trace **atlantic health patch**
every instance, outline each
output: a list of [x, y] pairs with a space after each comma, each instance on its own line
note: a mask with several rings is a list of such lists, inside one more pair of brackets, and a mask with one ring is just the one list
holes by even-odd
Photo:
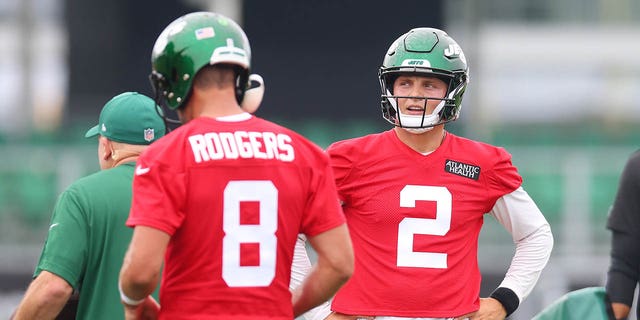
[[475, 180], [479, 180], [480, 171], [480, 167], [473, 165], [455, 161], [453, 160], [447, 159], [445, 163], [445, 171], [450, 173]]

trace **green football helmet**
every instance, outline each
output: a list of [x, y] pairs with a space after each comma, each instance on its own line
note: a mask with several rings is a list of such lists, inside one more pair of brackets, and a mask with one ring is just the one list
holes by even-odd
[[[447, 34], [441, 30], [433, 28], [415, 28], [404, 34], [394, 41], [388, 50], [379, 71], [379, 79], [382, 92], [381, 103], [383, 118], [393, 125], [422, 132], [437, 125], [449, 122], [457, 119], [460, 113], [462, 98], [468, 83], [468, 69], [466, 59], [459, 45]], [[393, 87], [395, 79], [400, 75], [423, 76], [437, 77], [449, 85], [445, 97], [412, 97], [427, 101], [433, 99], [441, 101], [432, 114], [424, 114], [420, 116], [409, 116], [400, 113], [397, 106], [397, 99], [401, 97], [393, 95]]]
[[251, 56], [251, 51], [248, 39], [241, 27], [231, 19], [220, 14], [209, 12], [195, 12], [180, 17], [167, 26], [155, 42], [152, 54], [152, 71], [150, 78], [157, 96], [162, 96], [170, 109], [177, 109], [186, 101], [190, 92], [195, 74], [203, 67], [220, 63], [229, 64], [237, 66], [236, 97], [240, 105], [248, 87]]

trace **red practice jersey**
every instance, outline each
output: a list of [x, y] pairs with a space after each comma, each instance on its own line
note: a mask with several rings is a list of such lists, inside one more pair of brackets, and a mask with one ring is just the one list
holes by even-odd
[[335, 143], [328, 148], [339, 193], [354, 247], [355, 259], [355, 272], [351, 279], [338, 292], [332, 303], [332, 309], [342, 313], [360, 315], [380, 315], [406, 317], [453, 317], [479, 309], [479, 296], [481, 277], [477, 261], [478, 238], [483, 221], [483, 215], [491, 210], [498, 198], [517, 189], [522, 181], [507, 152], [503, 149], [463, 138], [447, 133], [442, 145], [432, 153], [425, 156], [411, 149], [399, 140], [394, 130]]
[[293, 319], [289, 285], [294, 246], [299, 233], [313, 236], [343, 224], [345, 219], [340, 207], [328, 156], [318, 147], [293, 131], [252, 116], [247, 120], [231, 122], [202, 117], [192, 120], [153, 144], [139, 158], [133, 185], [134, 193], [128, 226], [146, 226], [158, 229], [172, 235], [166, 254], [160, 293], [161, 319]]

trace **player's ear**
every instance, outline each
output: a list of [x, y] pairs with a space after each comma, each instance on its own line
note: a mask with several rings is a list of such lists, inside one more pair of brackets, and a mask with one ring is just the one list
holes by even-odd
[[110, 139], [109, 141], [106, 137], [100, 136], [99, 138], [100, 152], [100, 156], [103, 160], [107, 160], [111, 158], [113, 150], [113, 149]]

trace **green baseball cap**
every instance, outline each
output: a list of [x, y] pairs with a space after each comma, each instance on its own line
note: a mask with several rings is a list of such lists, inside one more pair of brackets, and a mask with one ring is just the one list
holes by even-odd
[[160, 115], [160, 111], [154, 101], [150, 98], [142, 94], [135, 92], [125, 92], [114, 97], [104, 105], [100, 114], [98, 124], [86, 132], [85, 137], [88, 138], [101, 135], [113, 141], [138, 145], [147, 145], [156, 140], [164, 136], [166, 129], [164, 121]]

